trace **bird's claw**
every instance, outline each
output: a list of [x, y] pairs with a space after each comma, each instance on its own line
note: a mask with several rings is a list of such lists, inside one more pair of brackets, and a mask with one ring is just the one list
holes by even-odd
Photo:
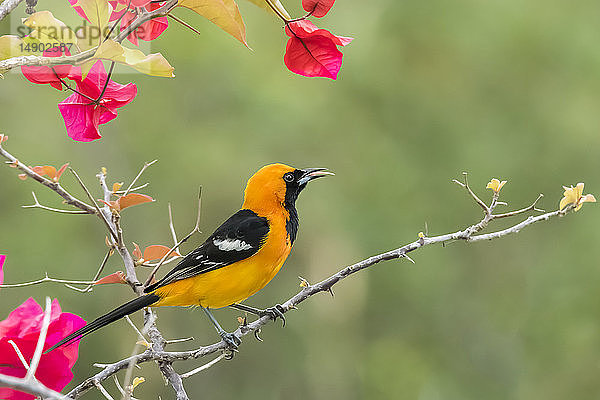
[[275, 321], [279, 317], [282, 321], [282, 327], [285, 327], [286, 323], [286, 320], [284, 314], [285, 310], [281, 304], [276, 304], [275, 306], [267, 308], [268, 309], [263, 310], [260, 316], [260, 317], [267, 316], [268, 316]]
[[261, 342], [263, 342], [263, 339], [259, 336], [261, 331], [261, 329], [259, 328], [254, 331], [254, 335], [256, 339], [257, 340]]
[[233, 352], [237, 351], [238, 346], [241, 344], [241, 339], [240, 339], [233, 333], [225, 332], [221, 332], [220, 335], [222, 339], [227, 345], [227, 347], [232, 351], [232, 355], [233, 357]]

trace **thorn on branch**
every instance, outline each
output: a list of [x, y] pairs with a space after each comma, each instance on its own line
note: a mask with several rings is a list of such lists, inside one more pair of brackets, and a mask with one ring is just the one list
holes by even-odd
[[185, 342], [192, 341], [194, 340], [194, 337], [189, 337], [185, 338], [175, 339], [169, 340], [165, 340], [165, 345], [166, 345]]
[[405, 258], [413, 264], [416, 264], [414, 260], [409, 256], [405, 253], [401, 255], [401, 258]]
[[188, 372], [181, 375], [181, 378], [187, 378], [207, 369], [211, 367], [215, 364], [222, 360], [222, 359], [227, 358], [226, 354], [224, 353], [219, 356], [213, 360], [193, 370]]

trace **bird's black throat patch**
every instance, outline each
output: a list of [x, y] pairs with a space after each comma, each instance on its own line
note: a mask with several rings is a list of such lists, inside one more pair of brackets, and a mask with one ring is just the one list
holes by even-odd
[[299, 217], [295, 205], [297, 199], [299, 194], [306, 186], [306, 184], [300, 185], [299, 186], [298, 181], [304, 172], [297, 169], [293, 172], [296, 178], [293, 182], [286, 182], [286, 193], [284, 203], [284, 207], [289, 215], [288, 219], [286, 221], [286, 232], [292, 244], [293, 244], [296, 238], [299, 226]]

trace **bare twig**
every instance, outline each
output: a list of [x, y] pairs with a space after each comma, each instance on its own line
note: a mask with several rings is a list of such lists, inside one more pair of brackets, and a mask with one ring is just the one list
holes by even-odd
[[46, 277], [36, 280], [22, 283], [12, 284], [4, 284], [0, 285], [0, 288], [9, 288], [24, 287], [36, 285], [47, 282], [51, 282], [67, 284], [81, 284], [90, 285], [96, 282], [94, 281], [89, 281], [69, 280], [53, 278], [49, 277], [46, 273]]
[[[150, 183], [146, 183], [135, 187], [130, 190], [132, 191], [136, 191], [144, 188], [148, 186], [149, 184]], [[119, 191], [110, 192], [116, 195], [123, 195], [125, 194], [125, 190], [117, 190]]]
[[48, 207], [41, 204], [39, 202], [35, 194], [36, 193], [32, 191], [32, 195], [34, 199], [34, 204], [32, 205], [24, 205], [20, 207], [25, 208], [38, 208], [58, 213], [67, 214], [82, 214], [86, 215], [90, 213], [80, 210], [65, 210]]
[[175, 339], [167, 340], [165, 341], [165, 345], [179, 343], [191, 341], [195, 340], [194, 339], [194, 337], [186, 337], [188, 338]]
[[497, 214], [493, 215], [494, 219], [510, 217], [514, 216], [528, 212], [533, 211], [541, 212], [545, 212], [545, 210], [537, 208], [536, 205], [543, 196], [543, 194], [539, 194], [537, 198], [530, 206], [514, 211], [501, 214]]
[[181, 375], [182, 378], [187, 378], [207, 369], [211, 367], [226, 357], [226, 356], [225, 352], [213, 360], [195, 369]]
[[157, 159], [153, 160], [153, 161], [145, 163], [137, 175], [132, 181], [130, 185], [128, 187], [123, 194], [123, 196], [127, 195], [130, 192], [137, 181], [148, 167], [152, 165], [158, 161]]
[[65, 284], [68, 288], [84, 293], [86, 293], [92, 291], [95, 283], [96, 282], [103, 271], [109, 258], [113, 253], [115, 248], [111, 247], [107, 252], [101, 263], [100, 267], [98, 269], [91, 282], [94, 282], [89, 284], [88, 285], [88, 286], [82, 289], [80, 289], [69, 284]]
[[171, 253], [174, 249], [178, 249], [181, 244], [185, 242], [196, 232], [200, 232], [199, 225], [200, 225], [201, 211], [202, 188], [201, 185], [199, 189], [198, 200], [198, 207], [196, 223], [193, 229], [183, 238], [172, 247], [169, 250], [162, 258], [154, 269], [148, 277], [144, 285], [145, 288], [151, 283], [155, 276], [158, 270], [164, 263], [167, 258]]
[[93, 197], [90, 192], [77, 173], [70, 167], [68, 167], [70, 171], [75, 177], [79, 183], [94, 206], [96, 212], [104, 223], [114, 239], [118, 241], [118, 236], [104, 214], [101, 212], [99, 207], [96, 201]]
[[26, 371], [29, 371], [29, 365], [25, 359], [22, 353], [16, 343], [11, 339], [12, 340], [8, 340], [8, 343], [12, 346], [20, 361], [24, 367]]
[[132, 319], [128, 316], [125, 316], [125, 319], [134, 330], [138, 336], [139, 339], [146, 343], [148, 343], [148, 342], [141, 331], [139, 330], [131, 320]]
[[[124, 399], [127, 394], [123, 388], [121, 386], [116, 375], [114, 376], [113, 376], [115, 384], [115, 385], [123, 397]], [[138, 400], [132, 396], [129, 396], [129, 399], [132, 400]]]
[[95, 385], [105, 398], [109, 400], [114, 400], [112, 397], [106, 390], [99, 382], [95, 382]]
[[[174, 245], [178, 243], [176, 232], [174, 226], [172, 211], [171, 203], [168, 203], [169, 222], [169, 226], [172, 236]], [[175, 250], [177, 253], [181, 254], [180, 251], [179, 247], [176, 247]]]
[[41, 357], [48, 329], [50, 323], [51, 311], [51, 301], [50, 297], [46, 297], [45, 311], [40, 332], [34, 353], [30, 363], [30, 366], [25, 377], [25, 380], [30, 380], [35, 379], [35, 374], [37, 370]]
[[485, 212], [489, 211], [489, 209], [487, 205], [472, 191], [468, 183], [468, 177], [467, 179], [468, 173], [466, 172], [462, 172], [463, 176], [464, 182], [461, 182], [455, 179], [452, 181], [454, 182], [461, 186], [465, 188], [478, 205], [482, 207], [482, 208]]

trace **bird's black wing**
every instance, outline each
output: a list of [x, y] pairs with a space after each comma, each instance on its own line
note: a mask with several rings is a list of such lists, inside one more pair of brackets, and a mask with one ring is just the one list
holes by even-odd
[[151, 292], [170, 283], [221, 268], [252, 256], [261, 248], [265, 241], [269, 232], [269, 224], [267, 219], [259, 216], [251, 210], [243, 209], [233, 215], [226, 221], [199, 247], [185, 256], [176, 266], [159, 281], [145, 288], [146, 293]]

